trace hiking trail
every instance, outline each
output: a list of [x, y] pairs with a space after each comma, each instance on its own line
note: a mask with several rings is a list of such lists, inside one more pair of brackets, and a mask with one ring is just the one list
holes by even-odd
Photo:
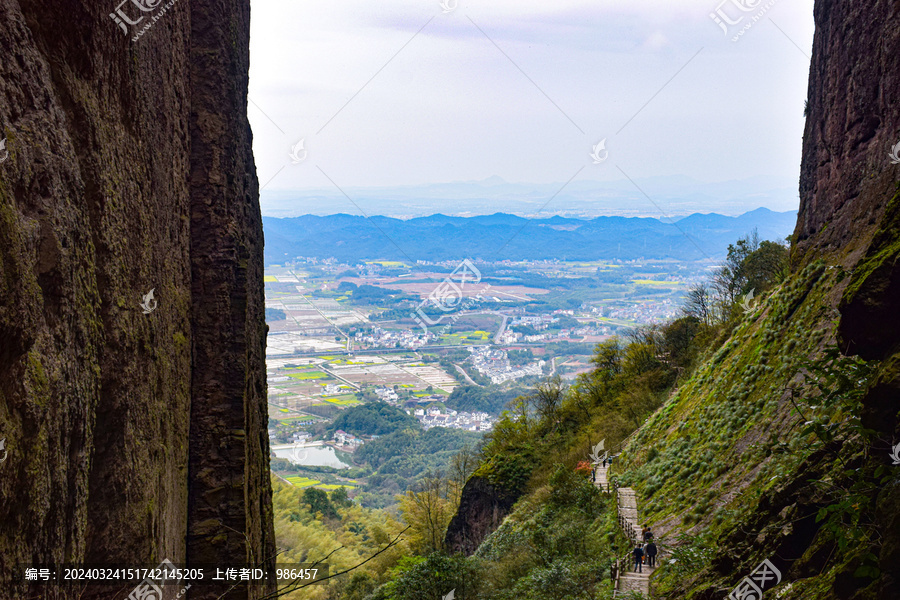
[[[637, 592], [649, 598], [649, 580], [652, 573], [655, 569], [644, 564], [641, 572], [633, 572], [634, 562], [630, 551], [638, 544], [643, 544], [641, 537], [641, 528], [639, 524], [636, 492], [631, 488], [621, 488], [615, 487], [619, 523], [631, 544], [627, 556], [619, 560], [615, 588], [614, 597], [626, 596], [631, 592]], [[598, 465], [596, 468], [594, 485], [605, 493], [612, 493], [613, 489], [608, 480], [608, 466]]]

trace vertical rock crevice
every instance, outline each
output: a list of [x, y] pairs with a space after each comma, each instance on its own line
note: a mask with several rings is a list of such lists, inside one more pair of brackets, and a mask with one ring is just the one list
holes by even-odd
[[[117, 5], [53, 0], [41, 4], [0, 1], [0, 136], [10, 154], [0, 161], [0, 439], [5, 438], [9, 457], [0, 464], [0, 570], [6, 575], [15, 564], [80, 562], [144, 565], [168, 558], [175, 562], [231, 564], [259, 563], [274, 553], [269, 479], [264, 353], [265, 339], [261, 223], [246, 104], [249, 57], [249, 0], [176, 2], [136, 42], [109, 17]], [[42, 589], [42, 598], [69, 598], [76, 590], [50, 586]], [[152, 288], [159, 307], [145, 315], [139, 303]], [[231, 591], [229, 598], [256, 598], [266, 592], [260, 588]], [[218, 597], [222, 590], [194, 586], [192, 598]], [[24, 587], [0, 588], [0, 598], [25, 598]], [[110, 598], [110, 589], [85, 590], [80, 598]]]

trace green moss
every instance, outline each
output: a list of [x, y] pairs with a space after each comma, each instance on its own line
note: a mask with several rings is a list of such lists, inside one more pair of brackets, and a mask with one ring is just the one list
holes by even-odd
[[845, 290], [842, 300], [842, 304], [849, 303], [858, 293], [867, 279], [874, 273], [889, 262], [893, 265], [900, 253], [900, 191], [897, 192], [888, 204], [878, 229], [873, 237], [870, 248], [870, 254], [856, 265], [850, 282]]
[[175, 344], [177, 349], [182, 349], [187, 344], [187, 340], [183, 333], [176, 331], [173, 335], [173, 340]]

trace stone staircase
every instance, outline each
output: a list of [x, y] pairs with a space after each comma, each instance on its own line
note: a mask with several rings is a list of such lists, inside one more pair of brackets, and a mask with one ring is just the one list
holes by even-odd
[[655, 568], [650, 568], [646, 563], [641, 567], [642, 572], [636, 572], [632, 571], [634, 562], [631, 553], [635, 545], [644, 543], [641, 537], [641, 527], [639, 523], [636, 492], [631, 488], [619, 488], [610, 484], [608, 476], [608, 467], [597, 465], [594, 474], [594, 485], [605, 493], [616, 493], [619, 523], [632, 545], [628, 550], [628, 554], [618, 561], [614, 597], [628, 598], [633, 593], [638, 593], [649, 599], [649, 579]]

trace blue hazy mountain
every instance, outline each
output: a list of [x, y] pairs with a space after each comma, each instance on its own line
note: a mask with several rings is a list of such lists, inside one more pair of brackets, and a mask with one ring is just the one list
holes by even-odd
[[365, 217], [342, 214], [324, 216], [310, 215], [288, 218], [264, 217], [266, 264], [276, 264], [298, 256], [324, 258], [331, 257], [348, 262], [370, 259], [442, 261], [466, 258], [524, 260], [669, 259], [684, 260], [719, 259], [725, 256], [728, 245], [756, 228], [761, 239], [782, 240], [792, 233], [796, 222], [796, 212], [774, 212], [764, 207], [735, 217], [713, 214], [693, 214], [673, 222], [647, 217], [600, 216], [589, 220], [555, 216], [544, 219], [531, 219], [504, 213], [467, 217], [457, 217], [438, 214], [404, 220], [382, 216]]
[[664, 217], [706, 212], [735, 216], [762, 206], [777, 211], [795, 210], [799, 205], [798, 187], [795, 179], [764, 176], [716, 182], [702, 182], [683, 175], [642, 177], [633, 181], [625, 179], [605, 181], [577, 179], [570, 182], [540, 183], [508, 182], [497, 176], [477, 181], [448, 182], [386, 187], [327, 187], [302, 190], [261, 190], [261, 205], [264, 216], [293, 217], [308, 214], [324, 216], [339, 213], [382, 215], [406, 219], [431, 215], [437, 210], [449, 215], [464, 216], [504, 213], [528, 216], [548, 216], [552, 214], [584, 219], [605, 215]]

